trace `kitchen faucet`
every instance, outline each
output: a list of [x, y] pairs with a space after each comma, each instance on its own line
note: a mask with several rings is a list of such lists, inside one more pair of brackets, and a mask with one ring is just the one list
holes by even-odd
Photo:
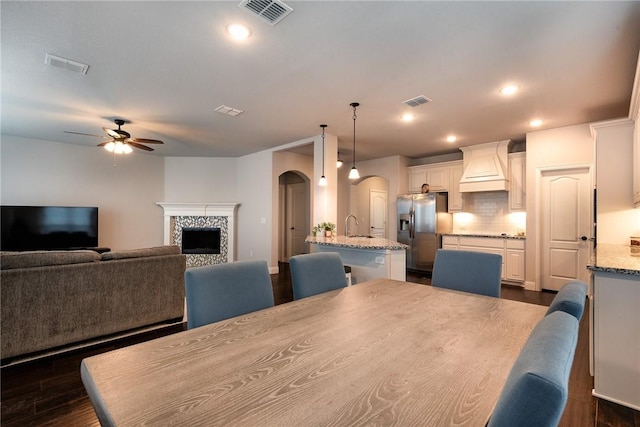
[[355, 223], [357, 227], [359, 224], [356, 216], [352, 214], [350, 214], [346, 217], [345, 222], [345, 233], [346, 237], [349, 237], [349, 220], [351, 217], [355, 219]]

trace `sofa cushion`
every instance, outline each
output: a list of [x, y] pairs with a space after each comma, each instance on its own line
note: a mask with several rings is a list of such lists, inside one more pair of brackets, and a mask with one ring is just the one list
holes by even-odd
[[0, 269], [5, 270], [12, 269], [25, 268], [69, 264], [73, 264], [93, 262], [100, 260], [100, 256], [97, 252], [90, 250], [75, 250], [71, 251], [36, 251], [14, 252], [0, 252]]
[[146, 257], [153, 256], [159, 256], [180, 254], [180, 247], [173, 245], [166, 245], [168, 246], [163, 246], [125, 250], [121, 250], [106, 252], [101, 255], [101, 259], [104, 261], [121, 259]]

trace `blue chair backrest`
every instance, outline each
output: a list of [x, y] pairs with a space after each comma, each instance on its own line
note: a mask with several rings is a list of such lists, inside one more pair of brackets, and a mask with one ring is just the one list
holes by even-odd
[[432, 286], [490, 296], [500, 297], [502, 266], [502, 255], [468, 251], [437, 249], [431, 281]]
[[240, 261], [236, 262], [187, 269], [185, 273], [185, 289], [187, 305], [187, 323], [189, 329], [270, 307], [274, 306], [273, 288], [266, 261]]
[[338, 253], [330, 252], [320, 252], [309, 254], [297, 255], [290, 258], [290, 267], [294, 299], [299, 299], [338, 289], [348, 286], [343, 263]]
[[579, 280], [575, 280], [566, 283], [557, 293], [548, 309], [547, 314], [550, 314], [556, 311], [563, 311], [572, 315], [580, 320], [583, 314], [585, 305], [587, 290], [587, 284]]
[[512, 368], [488, 423], [488, 427], [536, 427], [557, 426], [566, 405], [568, 394], [568, 383], [578, 337], [579, 321], [573, 316], [560, 310], [544, 317], [536, 326], [521, 351]]

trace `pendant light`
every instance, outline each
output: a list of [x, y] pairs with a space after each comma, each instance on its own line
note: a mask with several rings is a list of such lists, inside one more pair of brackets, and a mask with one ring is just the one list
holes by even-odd
[[327, 181], [324, 173], [325, 153], [325, 128], [328, 126], [325, 124], [321, 124], [320, 126], [322, 129], [322, 175], [319, 181], [318, 185], [323, 187], [327, 185]]
[[355, 154], [356, 156], [355, 147], [355, 140], [356, 120], [357, 116], [356, 115], [356, 108], [361, 104], [354, 102], [349, 105], [354, 108], [353, 109], [353, 161], [353, 165], [350, 171], [349, 175], [349, 179], [360, 179], [359, 173], [355, 165]]
[[338, 154], [336, 165], [337, 168], [340, 168], [343, 164], [343, 162], [341, 158], [340, 159], [340, 154], [338, 150], [337, 156]]

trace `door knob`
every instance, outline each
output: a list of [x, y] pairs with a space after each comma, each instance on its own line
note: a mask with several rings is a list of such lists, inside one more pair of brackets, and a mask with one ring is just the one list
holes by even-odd
[[290, 230], [295, 230], [295, 228], [293, 227], [291, 227]]
[[579, 238], [583, 241], [587, 241], [587, 240], [591, 241], [595, 240], [593, 238], [589, 238], [586, 236], [582, 236]]

